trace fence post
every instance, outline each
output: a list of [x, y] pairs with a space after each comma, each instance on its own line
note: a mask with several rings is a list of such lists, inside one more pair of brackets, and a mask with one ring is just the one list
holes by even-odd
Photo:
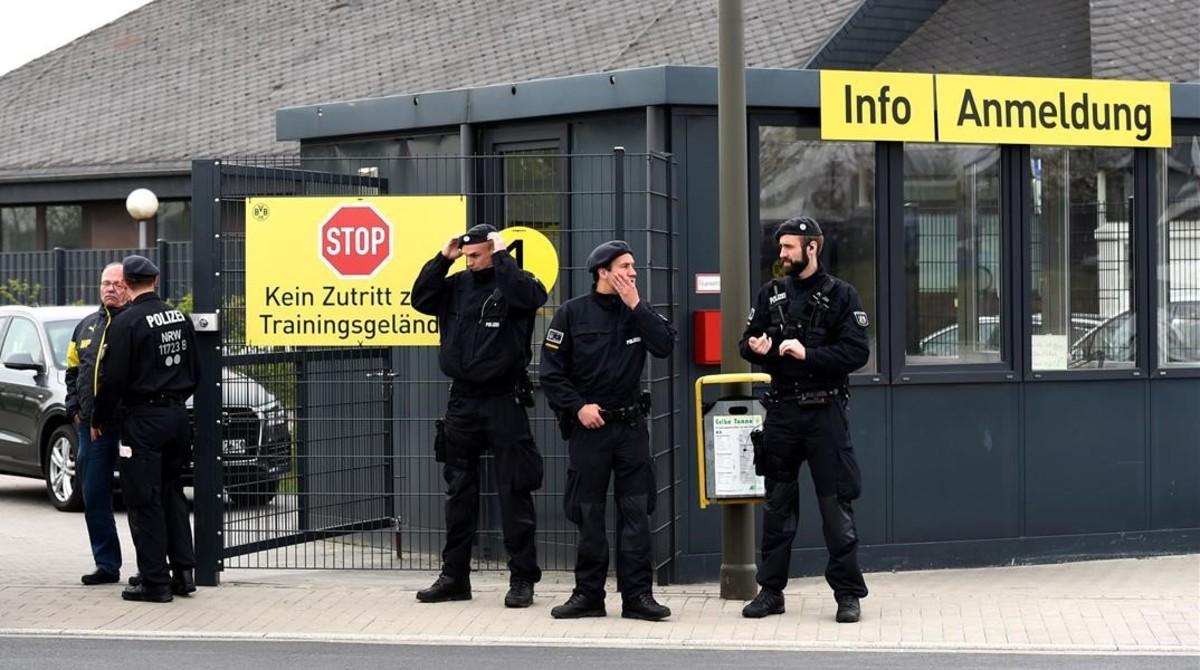
[[614, 172], [614, 238], [619, 239], [625, 239], [625, 160], [625, 148], [618, 146], [613, 148]]
[[67, 305], [66, 256], [66, 249], [59, 247], [55, 247], [53, 257], [53, 274], [54, 288], [53, 293], [55, 305]]
[[[222, 365], [219, 348], [220, 340], [219, 332], [196, 332], [197, 369], [202, 371], [193, 399], [193, 411], [195, 432], [194, 453], [194, 519], [196, 559], [195, 578], [197, 585], [218, 586], [224, 547], [222, 533], [224, 505], [220, 438]], [[216, 280], [220, 259], [220, 161], [198, 160], [192, 163], [194, 313], [218, 313], [220, 286]]]
[[157, 253], [157, 264], [159, 268], [159, 295], [165, 301], [173, 303], [171, 293], [170, 295], [172, 274], [170, 264], [169, 247], [168, 242], [163, 239], [156, 239]]

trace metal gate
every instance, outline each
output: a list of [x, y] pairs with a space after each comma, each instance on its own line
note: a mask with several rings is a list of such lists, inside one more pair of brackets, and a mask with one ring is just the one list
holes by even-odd
[[[620, 149], [600, 155], [516, 154], [462, 157], [352, 158], [276, 157], [194, 162], [193, 167], [194, 300], [196, 313], [215, 315], [216, 330], [197, 334], [202, 369], [223, 372], [204, 377], [195, 397], [195, 516], [199, 580], [214, 584], [223, 568], [439, 569], [444, 538], [442, 470], [432, 457], [433, 422], [444, 412], [449, 386], [432, 347], [252, 347], [245, 345], [244, 244], [245, 200], [251, 196], [467, 194], [469, 221], [534, 227], [547, 235], [559, 250], [561, 274], [546, 306], [538, 316], [531, 369], [538, 398], [530, 415], [534, 436], [546, 462], [545, 484], [535, 494], [539, 564], [547, 570], [568, 570], [574, 567], [576, 531], [560, 511], [566, 476], [566, 449], [538, 382], [541, 334], [561, 302], [591, 289], [583, 260], [593, 247], [606, 239], [625, 238], [634, 246], [643, 297], [670, 319], [678, 320], [671, 158], [659, 154], [627, 155]], [[658, 581], [669, 582], [676, 549], [677, 489], [680, 352], [647, 365], [643, 383], [655, 396], [650, 426], [652, 455], [660, 490], [652, 528]], [[481, 478], [481, 515], [473, 568], [503, 570], [506, 564], [490, 456], [485, 455]]]

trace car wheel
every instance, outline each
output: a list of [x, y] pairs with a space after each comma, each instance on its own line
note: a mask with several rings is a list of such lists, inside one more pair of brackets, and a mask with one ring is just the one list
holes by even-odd
[[277, 479], [267, 481], [257, 481], [235, 486], [228, 490], [229, 500], [234, 507], [244, 507], [261, 506], [269, 504], [277, 494], [279, 483]]
[[77, 469], [78, 437], [71, 425], [61, 425], [56, 428], [51, 435], [47, 446], [45, 478], [48, 495], [53, 505], [60, 511], [77, 512], [83, 509], [82, 493]]

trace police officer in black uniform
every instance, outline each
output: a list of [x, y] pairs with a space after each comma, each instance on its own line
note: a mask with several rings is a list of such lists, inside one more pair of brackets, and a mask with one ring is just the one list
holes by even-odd
[[772, 378], [771, 389], [764, 400], [767, 410], [762, 433], [756, 445], [756, 470], [766, 481], [761, 564], [756, 578], [762, 590], [742, 611], [745, 617], [755, 618], [784, 613], [783, 589], [787, 583], [792, 546], [798, 523], [798, 468], [807, 460], [816, 491], [829, 558], [825, 574], [838, 605], [836, 620], [843, 623], [859, 621], [860, 599], [868, 593], [857, 559], [857, 539], [851, 502], [860, 495], [860, 476], [848, 430], [848, 375], [866, 364], [869, 358], [868, 319], [854, 286], [822, 271], [818, 263], [824, 240], [819, 224], [809, 216], [786, 220], [775, 232], [786, 277], [769, 281], [760, 289], [739, 346], [744, 359], [763, 366]]
[[118, 464], [141, 579], [121, 593], [125, 600], [167, 602], [175, 595], [187, 595], [195, 591], [193, 572], [195, 560], [187, 503], [182, 490], [181, 472], [191, 457], [191, 424], [184, 404], [196, 386], [194, 331], [190, 320], [180, 311], [163, 302], [154, 291], [159, 269], [145, 257], [134, 255], [123, 259], [124, 279], [132, 298], [127, 308], [113, 319], [99, 355], [100, 377], [91, 424], [94, 440], [114, 417], [120, 417], [121, 433]]
[[555, 314], [542, 345], [541, 378], [550, 406], [558, 413], [564, 435], [569, 439], [568, 483], [564, 499], [565, 515], [579, 527], [575, 590], [565, 603], [552, 609], [553, 618], [605, 616], [605, 589], [609, 556], [605, 525], [605, 505], [610, 478], [614, 476], [618, 531], [617, 580], [623, 601], [622, 617], [656, 621], [670, 616], [670, 609], [656, 602], [652, 594], [652, 560], [649, 515], [654, 509], [656, 489], [649, 457], [649, 437], [646, 425], [647, 404], [639, 386], [647, 351], [660, 359], [671, 354], [676, 334], [670, 323], [639, 298], [635, 282], [636, 272], [631, 248], [625, 241], [610, 241], [595, 248], [586, 261], [595, 282], [591, 293], [565, 302]]
[[[443, 476], [448, 486], [445, 511], [447, 530], [441, 574], [432, 586], [416, 593], [421, 603], [471, 599], [470, 570], [471, 549], [477, 530], [479, 507], [479, 456], [489, 448], [494, 456], [505, 546], [509, 554], [510, 588], [504, 600], [506, 607], [529, 607], [533, 602], [534, 584], [541, 579], [535, 545], [536, 511], [531, 493], [542, 485], [543, 463], [530, 431], [526, 408], [534, 403], [526, 369], [531, 358], [531, 338], [536, 311], [547, 301], [547, 292], [540, 281], [517, 265], [501, 236], [492, 225], [479, 224], [449, 241], [440, 253], [424, 265], [412, 289], [413, 306], [419, 311], [438, 318], [440, 336], [439, 365], [452, 382], [447, 410], [434, 445], [437, 460], [444, 463]], [[445, 276], [458, 257], [465, 256], [468, 270]]]

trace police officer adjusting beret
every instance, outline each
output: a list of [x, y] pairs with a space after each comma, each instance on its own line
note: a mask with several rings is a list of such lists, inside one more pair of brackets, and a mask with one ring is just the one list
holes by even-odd
[[146, 257], [139, 255], [131, 255], [124, 258], [122, 262], [123, 274], [126, 276], [136, 280], [142, 280], [151, 279], [159, 275], [159, 270], [155, 264]]
[[780, 224], [775, 234], [775, 239], [777, 243], [783, 235], [797, 235], [809, 237], [814, 237], [823, 236], [820, 226], [814, 218], [804, 216], [789, 219]]
[[490, 233], [498, 232], [496, 228], [490, 224], [482, 223], [471, 227], [467, 232], [459, 237], [459, 241], [461, 245], [469, 245], [482, 243], [487, 241], [487, 238]]
[[618, 257], [625, 254], [631, 254], [632, 250], [629, 244], [622, 240], [613, 240], [601, 244], [594, 249], [589, 255], [586, 262], [588, 271], [593, 273], [599, 268], [605, 266]]

